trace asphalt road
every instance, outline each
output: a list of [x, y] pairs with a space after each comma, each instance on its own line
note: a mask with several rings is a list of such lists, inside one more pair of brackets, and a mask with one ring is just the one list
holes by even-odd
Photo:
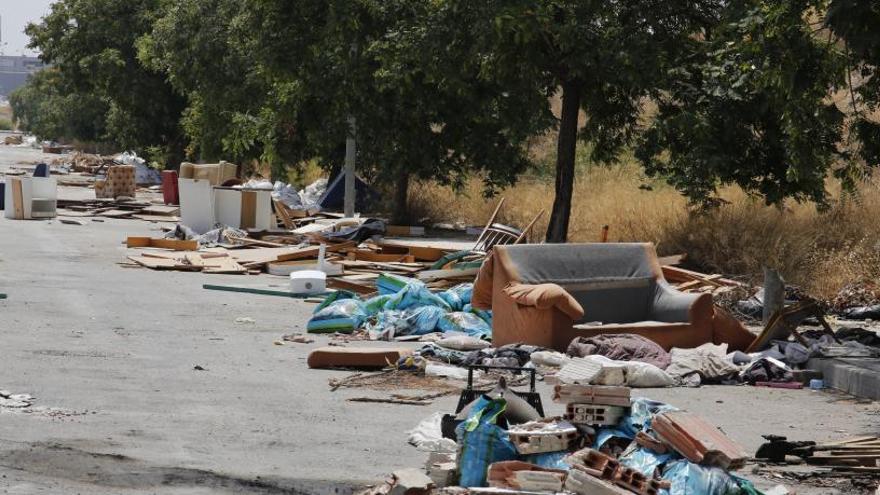
[[[50, 221], [13, 221], [0, 218], [0, 292], [9, 294], [0, 304], [0, 389], [36, 396], [36, 412], [24, 413], [0, 408], [0, 493], [126, 494], [133, 493], [349, 493], [354, 487], [379, 480], [396, 468], [421, 466], [426, 456], [406, 444], [406, 431], [434, 411], [452, 411], [456, 398], [446, 397], [427, 407], [346, 402], [347, 398], [362, 396], [385, 397], [391, 392], [353, 389], [329, 390], [328, 379], [350, 373], [308, 370], [305, 361], [309, 350], [325, 343], [274, 345], [283, 333], [302, 332], [313, 305], [291, 299], [203, 290], [202, 283], [259, 282], [259, 277], [154, 271], [121, 267], [127, 251], [121, 243], [127, 235], [156, 235], [157, 225], [139, 221], [109, 219], [80, 226]], [[861, 403], [836, 394], [734, 387], [705, 387], [698, 389], [644, 390], [639, 393], [703, 414], [752, 452], [761, 442], [760, 434], [777, 433], [796, 439], [829, 439], [876, 432], [877, 403]], [[36, 151], [0, 147], [0, 168], [42, 158]], [[64, 189], [62, 195], [88, 196], [90, 189]], [[798, 493], [834, 493], [826, 489], [798, 487]], [[561, 412], [541, 386], [550, 413]], [[253, 318], [254, 323], [236, 323], [239, 317]], [[766, 487], [777, 483], [752, 476]]]

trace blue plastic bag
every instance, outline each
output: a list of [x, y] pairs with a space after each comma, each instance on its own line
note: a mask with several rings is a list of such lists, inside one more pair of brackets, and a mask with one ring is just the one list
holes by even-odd
[[507, 431], [496, 425], [498, 416], [502, 414], [506, 408], [506, 402], [503, 398], [493, 399], [482, 396], [472, 408], [467, 419], [456, 428], [456, 434], [459, 447], [458, 460], [458, 466], [460, 475], [459, 486], [466, 487], [484, 487], [487, 483], [487, 471], [490, 464], [501, 461], [517, 459], [517, 451], [509, 439]]
[[663, 471], [662, 479], [672, 482], [669, 490], [664, 492], [669, 495], [739, 495], [741, 490], [737, 481], [721, 468], [703, 467], [685, 460], [670, 462]]
[[379, 295], [368, 299], [364, 302], [365, 310], [368, 316], [374, 316], [384, 310], [384, 307], [387, 302], [393, 295]]
[[680, 457], [677, 453], [673, 452], [663, 454], [659, 454], [649, 449], [637, 445], [634, 442], [619, 458], [621, 464], [636, 470], [640, 472], [649, 478], [653, 478], [656, 469], [669, 461]]
[[333, 302], [317, 310], [307, 324], [307, 331], [310, 333], [351, 333], [355, 330], [360, 327], [367, 317], [364, 307], [363, 302], [357, 299], [341, 299]]
[[438, 327], [442, 332], [463, 332], [472, 337], [486, 339], [491, 338], [492, 332], [491, 327], [482, 319], [473, 313], [459, 312], [451, 312], [446, 314], [439, 320]]
[[392, 310], [381, 311], [377, 316], [375, 324], [370, 326], [369, 330], [383, 334], [387, 334], [387, 338], [392, 338], [396, 336], [415, 335], [423, 335], [434, 332], [440, 319], [446, 312], [437, 306], [423, 306], [402, 311]]
[[525, 456], [523, 460], [541, 467], [553, 469], [559, 469], [567, 471], [571, 470], [571, 466], [563, 460], [573, 452], [566, 451], [559, 451], [557, 452], [551, 452], [532, 454]]
[[416, 307], [425, 306], [436, 306], [441, 308], [446, 311], [450, 310], [449, 305], [441, 298], [432, 292], [422, 284], [408, 284], [387, 300], [383, 309], [390, 310], [403, 310]]
[[445, 300], [449, 305], [453, 311], [460, 311], [471, 302], [473, 287], [473, 283], [467, 283], [458, 285], [438, 294], [438, 296]]
[[412, 284], [419, 285], [424, 285], [424, 283], [416, 279], [409, 278], [393, 274], [383, 273], [379, 275], [376, 285], [379, 295], [394, 295], [408, 285]]

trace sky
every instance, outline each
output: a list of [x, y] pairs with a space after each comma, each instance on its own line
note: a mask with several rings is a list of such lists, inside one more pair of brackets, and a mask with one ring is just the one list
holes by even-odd
[[28, 38], [22, 31], [29, 22], [37, 21], [49, 11], [49, 7], [55, 0], [0, 0], [0, 16], [2, 16], [2, 50], [7, 55], [36, 55], [33, 51], [26, 49]]

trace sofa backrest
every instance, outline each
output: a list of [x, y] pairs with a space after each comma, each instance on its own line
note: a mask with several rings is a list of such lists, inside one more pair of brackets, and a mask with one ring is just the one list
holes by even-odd
[[528, 284], [555, 283], [566, 289], [585, 309], [584, 322], [629, 323], [647, 320], [650, 314], [657, 280], [662, 275], [653, 245], [649, 243], [597, 243], [593, 244], [557, 244], [496, 246], [494, 255], [496, 260], [503, 265], [511, 280]]

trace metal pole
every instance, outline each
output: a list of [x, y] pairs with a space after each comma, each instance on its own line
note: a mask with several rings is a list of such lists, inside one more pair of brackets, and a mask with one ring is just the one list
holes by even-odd
[[354, 217], [356, 205], [355, 171], [356, 159], [356, 122], [354, 117], [349, 117], [348, 121], [349, 125], [349, 133], [346, 142], [346, 148], [344, 168], [345, 179], [344, 215], [349, 218]]

